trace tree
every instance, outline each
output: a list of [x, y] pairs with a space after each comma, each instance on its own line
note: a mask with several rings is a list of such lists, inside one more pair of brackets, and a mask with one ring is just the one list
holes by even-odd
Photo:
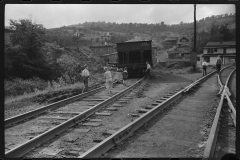
[[10, 20], [10, 28], [12, 31], [10, 38], [11, 44], [5, 45], [5, 59], [8, 63], [4, 66], [8, 69], [5, 72], [6, 78], [12, 78], [17, 77], [27, 79], [34, 77], [39, 77], [45, 80], [49, 80], [49, 79], [53, 78], [53, 71], [50, 67], [47, 62], [46, 57], [42, 49], [45, 44], [41, 37], [45, 34], [45, 28], [40, 24], [34, 22], [30, 19], [21, 19], [17, 21], [15, 20]]

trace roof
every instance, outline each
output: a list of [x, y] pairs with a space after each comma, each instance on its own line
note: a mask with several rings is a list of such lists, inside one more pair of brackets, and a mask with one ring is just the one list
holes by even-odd
[[103, 56], [105, 56], [114, 55], [118, 53], [116, 52], [113, 53], [100, 55]]
[[[177, 44], [190, 44], [191, 43], [191, 39], [188, 37], [184, 36], [180, 38], [179, 38], [177, 42]], [[181, 38], [182, 39], [185, 38], [189, 40], [188, 42], [180, 42]]]
[[102, 47], [100, 48], [107, 47], [114, 47], [111, 45], [102, 45], [104, 46], [101, 45], [99, 46], [89, 46], [89, 48], [97, 48]]
[[178, 38], [176, 37], [169, 37], [165, 38], [165, 41], [170, 40], [176, 40], [177, 42]]
[[128, 41], [123, 42], [119, 43], [117, 43], [115, 44], [119, 44], [131, 42], [148, 42], [153, 40], [130, 40]]
[[208, 42], [206, 45], [206, 47], [211, 46], [227, 46], [236, 45], [236, 41], [227, 41], [223, 42]]

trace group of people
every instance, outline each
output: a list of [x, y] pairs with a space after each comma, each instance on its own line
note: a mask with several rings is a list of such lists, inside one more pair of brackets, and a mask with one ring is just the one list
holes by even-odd
[[[220, 73], [222, 62], [222, 58], [221, 60], [220, 56], [219, 54], [216, 62], [216, 67], [218, 74]], [[208, 65], [206, 61], [205, 60], [204, 58], [202, 64], [203, 73], [202, 71], [203, 75], [202, 76], [208, 75], [207, 74], [207, 67]]]
[[[112, 95], [113, 79], [112, 74], [109, 69], [108, 67], [104, 67], [105, 72], [104, 74], [106, 89], [108, 90], [108, 94]], [[88, 70], [88, 67], [85, 63], [84, 68], [83, 72], [82, 70], [82, 75], [84, 86], [84, 87], [82, 91], [82, 93], [88, 91], [88, 81], [90, 74]], [[128, 72], [126, 66], [122, 72], [122, 79], [121, 77], [120, 82], [122, 82], [122, 84], [126, 86], [125, 80], [126, 81], [128, 77]], [[150, 62], [146, 62], [147, 68], [145, 71], [145, 78], [149, 77], [151, 79], [152, 77], [150, 73], [151, 67], [149, 63]], [[117, 71], [120, 72], [122, 71], [118, 69]]]
[[[104, 67], [104, 72], [105, 70], [104, 76], [106, 84], [105, 82], [105, 84], [108, 91], [108, 94], [112, 95], [113, 79], [112, 74], [109, 69], [108, 67]], [[82, 75], [84, 86], [83, 91], [82, 89], [82, 93], [88, 91], [88, 81], [90, 74], [88, 70], [88, 66], [86, 65], [84, 65], [84, 70], [82, 71]], [[123, 85], [127, 85], [125, 83], [126, 78], [127, 80], [128, 75], [127, 68], [125, 67], [123, 72], [122, 73], [123, 77], [122, 75], [122, 81]]]

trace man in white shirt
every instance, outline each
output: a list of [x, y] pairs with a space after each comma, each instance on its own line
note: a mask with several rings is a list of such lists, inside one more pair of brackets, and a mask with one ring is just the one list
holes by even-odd
[[152, 77], [150, 73], [151, 67], [148, 61], [145, 63], [147, 64], [147, 68], [145, 72], [145, 77], [146, 79], [149, 75], [149, 79], [152, 79]]
[[85, 63], [84, 68], [84, 70], [82, 72], [82, 76], [84, 84], [84, 90], [83, 88], [82, 93], [85, 91], [88, 91], [88, 79], [90, 75], [89, 70], [88, 72], [88, 67]]
[[203, 59], [202, 67], [203, 71], [203, 75], [202, 76], [208, 75], [207, 74], [207, 61], [206, 63], [205, 59]]

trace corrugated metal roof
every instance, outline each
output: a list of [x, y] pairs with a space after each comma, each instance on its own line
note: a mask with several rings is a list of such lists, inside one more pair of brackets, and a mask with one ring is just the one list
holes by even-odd
[[236, 41], [226, 41], [224, 42], [209, 42], [206, 44], [206, 48], [208, 46], [225, 46], [232, 45], [236, 45]]

